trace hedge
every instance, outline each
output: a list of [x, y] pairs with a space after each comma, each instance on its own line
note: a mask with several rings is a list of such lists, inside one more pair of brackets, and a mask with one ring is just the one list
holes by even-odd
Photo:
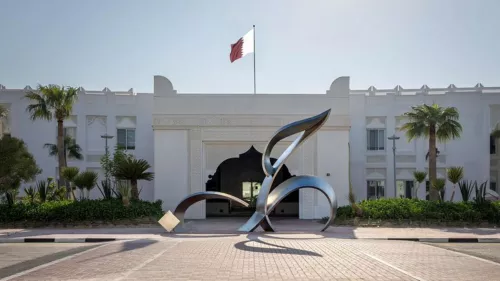
[[5, 223], [30, 222], [43, 223], [70, 223], [90, 221], [111, 222], [118, 220], [130, 220], [151, 217], [159, 218], [163, 215], [161, 199], [155, 202], [139, 201], [132, 201], [128, 207], [125, 207], [121, 201], [116, 200], [93, 200], [71, 201], [55, 201], [38, 204], [22, 203], [18, 203], [10, 207], [6, 204], [0, 205], [0, 224]]
[[[364, 200], [356, 204], [361, 208], [362, 213], [359, 217], [364, 219], [385, 220], [401, 220], [424, 221], [432, 220], [445, 221], [474, 222], [487, 221], [491, 223], [500, 223], [500, 202], [487, 202], [483, 204], [477, 204], [473, 202], [441, 202], [411, 199], [395, 199]], [[338, 207], [336, 219], [343, 220], [355, 218], [355, 210], [350, 206]]]

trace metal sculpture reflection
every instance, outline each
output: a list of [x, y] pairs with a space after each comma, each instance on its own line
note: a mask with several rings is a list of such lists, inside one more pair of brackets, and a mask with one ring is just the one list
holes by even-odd
[[[312, 176], [299, 176], [291, 178], [281, 183], [270, 194], [270, 190], [276, 176], [286, 160], [293, 152], [301, 144], [322, 127], [330, 115], [331, 109], [312, 117], [297, 121], [284, 126], [276, 132], [268, 143], [262, 156], [262, 165], [265, 175], [256, 202], [256, 210], [246, 223], [239, 228], [240, 231], [253, 232], [259, 225], [266, 231], [275, 231], [268, 216], [272, 211], [286, 196], [295, 191], [304, 188], [312, 188], [318, 190], [326, 196], [330, 206], [329, 219], [321, 231], [326, 230], [336, 215], [337, 205], [337, 200], [333, 188], [324, 180], [318, 177]], [[176, 208], [173, 215], [178, 219], [178, 223], [183, 224], [186, 210], [195, 203], [202, 200], [217, 198], [227, 199], [238, 203], [246, 207], [248, 203], [234, 196], [220, 192], [207, 191], [195, 193], [182, 200]], [[275, 145], [282, 140], [298, 133], [298, 136], [281, 155], [274, 164], [272, 164], [270, 155]], [[177, 225], [177, 223], [168, 228], [174, 229]]]
[[188, 196], [181, 201], [177, 206], [173, 214], [175, 215], [182, 225], [184, 222], [184, 217], [185, 213], [190, 206], [200, 201], [208, 199], [227, 199], [235, 202], [245, 207], [249, 207], [249, 204], [243, 200], [234, 196], [222, 192], [208, 191], [200, 192], [194, 193]]

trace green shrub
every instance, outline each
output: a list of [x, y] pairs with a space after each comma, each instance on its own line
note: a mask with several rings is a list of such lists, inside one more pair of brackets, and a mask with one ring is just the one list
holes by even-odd
[[[493, 223], [500, 223], [500, 201], [494, 202], [483, 202], [479, 204], [475, 202], [442, 202], [413, 199], [408, 199], [395, 198], [391, 199], [365, 200], [358, 204], [362, 211], [361, 218], [379, 220], [401, 220], [424, 221], [436, 220], [438, 221], [473, 222], [487, 221]], [[342, 220], [354, 218], [354, 210], [349, 206], [338, 207], [336, 219]]]
[[5, 223], [25, 222], [58, 223], [70, 223], [88, 221], [105, 221], [109, 222], [117, 220], [135, 219], [149, 217], [154, 217], [159, 218], [163, 213], [161, 206], [162, 204], [161, 199], [155, 202], [139, 201], [134, 201], [126, 208], [120, 200], [84, 200], [82, 201], [52, 201], [39, 204], [22, 203], [14, 204], [11, 208], [7, 205], [0, 205], [0, 224]]

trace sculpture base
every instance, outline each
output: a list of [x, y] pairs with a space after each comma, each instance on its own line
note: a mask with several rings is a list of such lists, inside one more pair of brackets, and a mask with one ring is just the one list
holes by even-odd
[[158, 222], [167, 232], [171, 232], [179, 225], [180, 221], [171, 211], [169, 211], [165, 213], [165, 214]]

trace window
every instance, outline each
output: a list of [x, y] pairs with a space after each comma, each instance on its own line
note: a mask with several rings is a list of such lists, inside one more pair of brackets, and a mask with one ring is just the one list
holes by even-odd
[[117, 132], [117, 145], [127, 150], [134, 150], [135, 148], [135, 129], [118, 129]]
[[76, 139], [76, 127], [67, 127], [65, 128], [64, 129], [64, 134], [65, 138], [67, 136], [71, 136], [71, 138]]
[[259, 194], [261, 187], [261, 183], [257, 182], [243, 182], [242, 185], [242, 198], [245, 200], [250, 201], [255, 200], [256, 196]]
[[381, 180], [370, 180], [368, 181], [367, 182], [367, 195], [368, 199], [376, 199], [381, 198], [385, 196], [385, 181]]
[[[75, 127], [64, 127], [63, 130], [63, 135], [64, 137], [69, 136], [74, 139], [76, 140], [76, 132], [77, 128]], [[57, 128], [56, 126], [56, 141], [57, 139]]]
[[496, 138], [492, 136], [490, 136], [490, 154], [496, 154]]
[[490, 189], [496, 192], [497, 191], [497, 187], [496, 182], [490, 182]]
[[367, 132], [367, 150], [374, 151], [386, 150], [385, 149], [385, 130], [383, 129], [368, 129]]
[[396, 198], [412, 198], [412, 192], [414, 184], [414, 182], [410, 180], [398, 180], [396, 186]]

